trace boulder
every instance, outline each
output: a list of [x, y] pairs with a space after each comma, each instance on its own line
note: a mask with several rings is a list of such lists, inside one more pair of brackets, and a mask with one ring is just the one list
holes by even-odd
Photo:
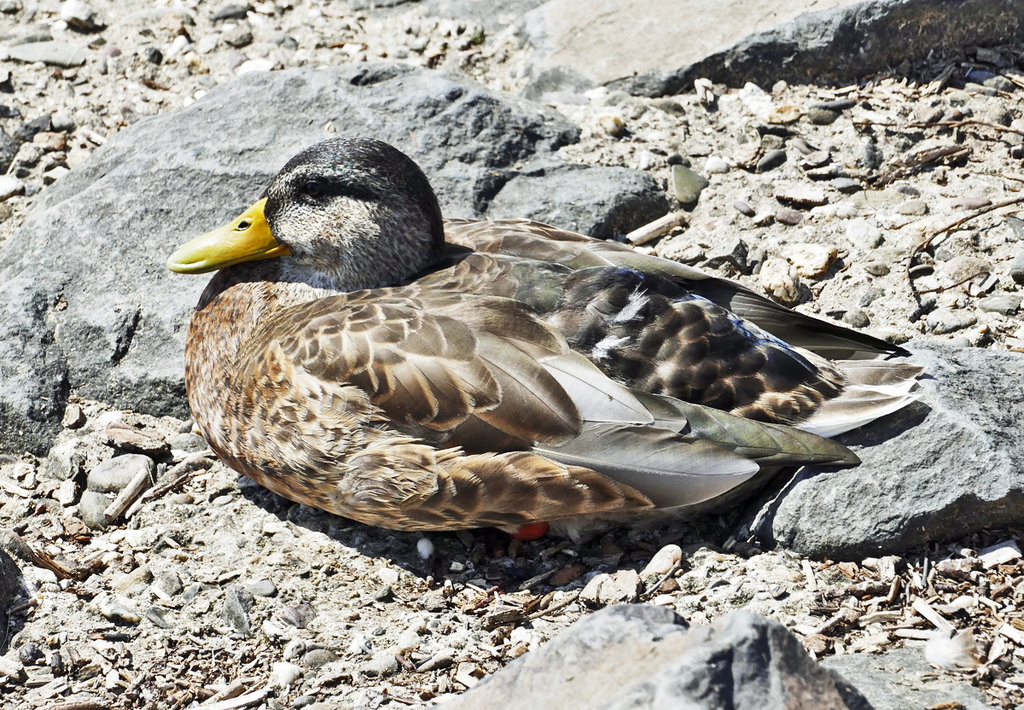
[[648, 605], [618, 605], [605, 608], [579, 620], [555, 638], [534, 651], [526, 654], [466, 693], [443, 706], [448, 710], [500, 707], [510, 710], [544, 707], [549, 710], [587, 708], [614, 710], [657, 708], [731, 708], [735, 710], [781, 710], [785, 708], [870, 708], [862, 696], [840, 677], [811, 660], [795, 636], [778, 623], [749, 612], [734, 612], [707, 626], [688, 627], [671, 609]]
[[958, 538], [981, 529], [1018, 524], [1024, 517], [1024, 404], [1021, 389], [1024, 356], [1015, 353], [921, 341], [907, 345], [912, 361], [927, 367], [920, 400], [897, 413], [837, 438], [861, 456], [861, 465], [844, 469], [806, 466], [767, 501], [762, 502], [751, 529], [763, 544], [785, 547], [812, 557], [856, 560], [901, 551], [930, 542]]

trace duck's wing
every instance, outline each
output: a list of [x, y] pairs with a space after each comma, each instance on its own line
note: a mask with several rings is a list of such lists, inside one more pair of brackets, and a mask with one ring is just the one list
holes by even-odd
[[576, 269], [600, 266], [613, 266], [661, 276], [755, 324], [785, 342], [830, 359], [860, 359], [892, 354], [907, 355], [905, 350], [885, 341], [784, 307], [737, 282], [716, 277], [684, 264], [648, 255], [623, 244], [598, 240], [530, 220], [505, 220], [485, 221], [453, 220], [446, 224], [446, 235], [451, 242], [474, 250], [561, 264]]

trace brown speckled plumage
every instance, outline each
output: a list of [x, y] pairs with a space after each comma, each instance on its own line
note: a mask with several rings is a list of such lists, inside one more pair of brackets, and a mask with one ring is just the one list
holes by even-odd
[[[629, 249], [525, 221], [447, 222], [442, 245], [439, 210], [422, 174], [406, 157], [377, 142], [340, 140], [320, 144], [291, 160], [267, 191], [266, 223], [291, 255], [229, 266], [213, 278], [196, 309], [188, 334], [186, 384], [193, 415], [214, 450], [229, 465], [283, 496], [373, 525], [408, 530], [454, 529], [698, 505], [751, 478], [761, 464], [856, 460], [844, 447], [786, 425], [811, 419], [826, 403], [840, 400], [848, 385], [844, 371], [826, 360], [896, 350], [877, 340], [783, 309], [739, 286]], [[915, 367], [872, 368], [880, 383], [912, 380]]]

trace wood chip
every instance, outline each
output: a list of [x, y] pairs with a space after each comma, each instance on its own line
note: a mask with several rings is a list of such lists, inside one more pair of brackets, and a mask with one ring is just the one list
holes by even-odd
[[678, 211], [667, 214], [662, 217], [632, 231], [626, 235], [626, 240], [636, 246], [641, 245], [663, 236], [675, 228], [686, 224], [688, 214], [684, 211]]
[[948, 621], [926, 601], [922, 598], [918, 598], [913, 601], [912, 607], [914, 611], [927, 620], [938, 630], [951, 636], [954, 630], [953, 625]]
[[996, 629], [996, 633], [1010, 639], [1010, 640], [1019, 645], [1024, 645], [1024, 631], [1021, 630], [1009, 624], [1004, 623]]
[[256, 704], [262, 702], [270, 693], [270, 688], [263, 688], [263, 689], [235, 697], [210, 703], [205, 703], [197, 707], [209, 710], [231, 710]]
[[813, 569], [809, 560], [803, 559], [801, 561], [801, 565], [807, 584], [809, 590], [813, 592], [818, 589], [815, 579]]
[[980, 551], [979, 555], [983, 568], [990, 569], [1000, 564], [1005, 564], [1021, 558], [1021, 551], [1016, 541], [1011, 539], [986, 548]]

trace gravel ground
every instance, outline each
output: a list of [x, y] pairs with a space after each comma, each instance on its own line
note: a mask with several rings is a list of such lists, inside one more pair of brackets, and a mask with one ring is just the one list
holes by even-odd
[[[76, 402], [50, 459], [6, 457], [0, 467], [2, 546], [20, 561], [31, 595], [16, 606], [9, 653], [0, 658], [0, 693], [12, 707], [48, 707], [69, 697], [94, 703], [80, 707], [175, 708], [223, 700], [219, 707], [416, 707], [464, 690], [600, 604], [641, 599], [670, 606], [695, 624], [742, 606], [784, 622], [816, 656], [920, 645], [939, 628], [974, 629], [976, 648], [944, 661], [1003, 708], [1024, 702], [1020, 657], [1024, 635], [1024, 568], [1016, 542], [1021, 531], [998, 531], [894, 558], [835, 563], [758, 549], [732, 536], [728, 518], [617, 529], [578, 544], [552, 539], [522, 544], [490, 530], [419, 538], [375, 530], [276, 498], [209, 459], [187, 422], [106, 410], [100, 403]], [[1020, 220], [1024, 166], [1021, 47], [961, 51], [853, 86], [698, 87], [692, 94], [646, 100], [608, 91], [550, 95], [552, 105], [584, 128], [582, 141], [563, 150], [566, 160], [649, 170], [678, 199], [687, 227], [640, 247], [740, 279], [787, 303], [901, 341], [924, 336], [1024, 352], [1024, 331], [1017, 317], [1024, 278], [1024, 223]], [[83, 66], [4, 62], [0, 67], [0, 128], [25, 138], [7, 176], [0, 177], [0, 241], [12, 235], [39, 193], [120, 129], [145, 116], [181, 108], [240, 72], [385, 59], [463, 70], [494, 89], [520, 89], [525, 51], [512, 33], [489, 36], [472, 22], [426, 17], [415, 7], [363, 14], [309, 1], [256, 3], [249, 12], [185, 2], [186, 11], [120, 2], [65, 3], [0, 0], [0, 42], [16, 57], [16, 39], [43, 33], [55, 41], [90, 50]], [[90, 472], [118, 451], [140, 452], [156, 460], [160, 485], [98, 532], [83, 524], [112, 500], [92, 474], [83, 494], [69, 468]]]

